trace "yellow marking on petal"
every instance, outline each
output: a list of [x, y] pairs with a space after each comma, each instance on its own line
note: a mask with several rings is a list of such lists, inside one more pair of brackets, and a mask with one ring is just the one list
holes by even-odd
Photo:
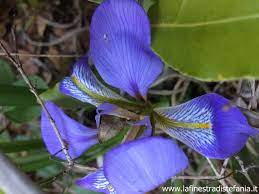
[[107, 187], [109, 191], [114, 191], [114, 189], [112, 185], [108, 185]]
[[211, 123], [185, 123], [188, 125], [192, 128], [197, 128], [206, 129], [210, 129], [211, 127]]
[[167, 128], [169, 127], [174, 128], [180, 128], [197, 129], [210, 129], [212, 128], [212, 124], [210, 123], [193, 123], [181, 122], [174, 120], [170, 119], [167, 117], [161, 114], [156, 112], [155, 117], [157, 124], [164, 128], [164, 127]]
[[117, 105], [123, 108], [125, 108], [131, 110], [131, 109], [136, 107], [139, 108], [143, 108], [144, 105], [136, 102], [129, 101], [125, 99], [116, 98], [116, 99], [101, 95], [98, 94], [93, 92], [83, 85], [78, 78], [74, 75], [73, 76], [72, 74], [71, 79], [77, 87], [88, 95], [92, 98], [100, 102], [100, 104], [104, 102], [105, 102]]

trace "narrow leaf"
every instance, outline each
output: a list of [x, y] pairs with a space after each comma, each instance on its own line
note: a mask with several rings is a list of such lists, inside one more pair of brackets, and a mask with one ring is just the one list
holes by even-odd
[[25, 87], [21, 87], [9, 85], [1, 85], [0, 83], [0, 106], [25, 106], [36, 105], [37, 103], [35, 96]]
[[[46, 83], [41, 77], [34, 75], [35, 76], [30, 76], [28, 77], [31, 82], [36, 89], [48, 89], [48, 85]], [[16, 81], [12, 84], [16, 86], [21, 86], [28, 87], [26, 83], [23, 79], [21, 79]]]
[[24, 106], [26, 107], [18, 106], [20, 107], [16, 107], [13, 109], [4, 113], [6, 117], [15, 122], [20, 123], [27, 122], [33, 120], [35, 118], [39, 117], [41, 113], [41, 107], [39, 106]]
[[6, 60], [0, 59], [0, 84], [11, 84], [14, 80], [14, 75], [11, 69], [11, 68], [10, 64], [5, 61]]
[[1, 150], [5, 153], [14, 153], [24, 151], [29, 151], [43, 149], [44, 147], [44, 145], [41, 139], [37, 139], [33, 140], [20, 141], [4, 142], [0, 142], [0, 150]]

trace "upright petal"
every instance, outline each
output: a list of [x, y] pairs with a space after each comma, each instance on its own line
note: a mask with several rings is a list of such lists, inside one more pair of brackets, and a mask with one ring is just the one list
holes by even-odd
[[135, 41], [133, 37], [121, 35], [122, 36], [118, 35], [117, 39], [112, 40], [109, 39], [105, 45], [92, 45], [91, 50], [91, 55], [95, 65], [98, 71], [102, 77], [107, 83], [124, 91], [125, 91], [132, 96], [137, 97], [141, 96], [145, 97], [149, 88], [158, 76], [162, 71], [163, 64], [159, 57], [153, 53], [151, 49], [143, 46], [140, 42]]
[[[90, 147], [98, 142], [97, 134], [99, 130], [89, 128], [81, 124], [67, 116], [62, 110], [53, 103], [49, 101], [45, 103], [45, 105], [55, 122], [63, 140], [67, 146], [69, 155], [74, 159], [78, 157]], [[61, 159], [65, 160], [66, 158], [62, 151], [62, 147], [46, 114], [43, 110], [42, 112], [41, 121], [41, 131], [43, 140], [50, 154]]]
[[176, 174], [180, 172], [187, 167], [188, 163], [188, 159], [183, 152], [174, 141], [167, 139], [159, 137], [147, 137], [149, 138], [144, 138], [120, 145], [120, 146], [113, 149], [106, 154], [104, 158], [104, 174], [117, 193], [122, 194], [138, 194], [147, 192], [154, 189], [165, 182], [171, 177], [175, 176]]
[[65, 94], [71, 96], [80, 100], [84, 102], [87, 102], [97, 106], [104, 102], [104, 101], [113, 100], [124, 100], [123, 98], [114, 92], [103, 85], [96, 77], [91, 70], [88, 64], [88, 57], [86, 56], [77, 61], [73, 68], [73, 71], [71, 77], [67, 77], [61, 82], [60, 87], [60, 91]]
[[97, 44], [105, 43], [106, 38], [111, 39], [116, 39], [117, 34], [133, 35], [136, 39], [144, 44], [149, 45], [151, 44], [150, 25], [148, 17], [143, 8], [134, 0], [104, 0], [96, 9], [92, 18], [90, 29], [91, 40], [100, 42]]
[[157, 113], [157, 122], [160, 128], [164, 129], [168, 134], [176, 138], [207, 157], [221, 159], [227, 158], [240, 151], [245, 144], [249, 136], [257, 134], [257, 131], [249, 126], [246, 119], [238, 108], [231, 105], [229, 101], [223, 97], [219, 95], [211, 93], [212, 94], [207, 94], [180, 105], [174, 107], [162, 108], [156, 109]]
[[103, 79], [109, 84], [122, 90], [135, 97], [145, 97], [148, 89], [162, 71], [163, 64], [159, 57], [154, 53], [150, 47], [150, 28], [148, 18], [144, 11], [135, 0], [106, 0], [98, 7], [93, 16], [90, 28], [90, 56]]

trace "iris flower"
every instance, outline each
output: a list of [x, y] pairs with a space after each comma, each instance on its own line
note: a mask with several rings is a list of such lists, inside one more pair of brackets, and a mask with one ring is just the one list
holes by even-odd
[[[153, 108], [147, 97], [147, 91], [162, 71], [163, 63], [151, 48], [151, 36], [149, 20], [143, 8], [134, 0], [104, 0], [96, 10], [92, 18], [90, 29], [90, 48], [88, 54], [77, 62], [73, 67], [72, 75], [63, 79], [60, 85], [60, 92], [85, 102], [90, 103], [97, 107], [97, 130], [87, 127], [68, 117], [61, 109], [51, 102], [47, 102], [46, 106], [56, 123], [70, 155], [74, 159], [78, 158], [90, 147], [98, 142], [99, 124], [101, 115], [107, 114], [125, 117], [122, 110], [130, 111], [140, 115], [143, 120], [134, 121], [136, 125], [146, 125], [148, 129], [161, 129], [170, 136], [182, 142], [206, 157], [217, 159], [225, 159], [239, 152], [246, 143], [249, 137], [259, 133], [249, 125], [246, 119], [237, 107], [231, 105], [229, 101], [223, 97], [213, 93], [204, 95], [177, 106], [165, 108]], [[103, 167], [81, 179], [77, 180], [77, 184], [84, 188], [109, 194], [138, 194], [147, 192], [166, 182], [170, 178], [185, 169], [188, 165], [188, 159], [174, 140], [151, 135], [145, 131], [142, 136], [122, 144], [112, 149], [105, 154]], [[43, 139], [48, 150], [52, 154], [64, 160], [65, 156], [61, 151], [61, 146], [44, 112], [42, 112], [41, 126]], [[91, 60], [106, 85], [98, 79], [92, 71], [88, 63]], [[108, 88], [106, 84], [118, 89], [127, 93], [128, 97], [122, 97], [112, 89]]]

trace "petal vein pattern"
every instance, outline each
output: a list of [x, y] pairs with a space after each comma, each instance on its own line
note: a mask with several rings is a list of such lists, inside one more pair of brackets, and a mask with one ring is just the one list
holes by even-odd
[[229, 157], [241, 150], [249, 137], [255, 135], [256, 133], [255, 129], [251, 128], [248, 124], [246, 119], [238, 108], [231, 105], [229, 101], [221, 96], [213, 93], [211, 94], [207, 94], [196, 98], [183, 104], [174, 107], [162, 108], [156, 109], [156, 119], [158, 127], [162, 129], [170, 135], [176, 138], [207, 157], [221, 159]]
[[104, 158], [104, 174], [111, 184], [115, 189], [117, 193], [124, 194], [143, 194], [154, 189], [167, 181], [167, 180], [183, 170], [188, 166], [188, 159], [179, 146], [172, 140], [159, 137], [148, 137], [125, 143], [113, 149], [106, 154]]
[[90, 28], [90, 56], [94, 63], [100, 75], [101, 75], [105, 82], [126, 92], [134, 97], [146, 97], [147, 91], [160, 73], [162, 72], [163, 64], [159, 57], [154, 53], [150, 47], [150, 26], [148, 18], [143, 8], [134, 0], [126, 0], [122, 1], [118, 0], [106, 0], [98, 7], [93, 16]]
[[115, 190], [109, 182], [104, 175], [103, 169], [101, 168], [97, 170], [97, 171], [90, 174], [76, 181], [77, 185], [84, 188], [93, 190], [99, 192], [103, 192], [107, 194], [116, 194], [116, 192]]
[[117, 94], [102, 84], [96, 77], [91, 70], [88, 64], [88, 59], [89, 58], [85, 57], [81, 59], [74, 65], [73, 70], [71, 77], [66, 77], [61, 83], [60, 87], [60, 91], [65, 94], [73, 97], [84, 102], [85, 102], [98, 106], [104, 102], [109, 101], [117, 101], [115, 100], [123, 101], [127, 101], [127, 100]]
[[[83, 153], [89, 148], [94, 145], [98, 143], [98, 134], [99, 130], [90, 128], [85, 126], [81, 124], [75, 120], [67, 116], [60, 108], [50, 101], [48, 101], [44, 104], [51, 115], [57, 126], [60, 134], [67, 147], [69, 155], [73, 159], [80, 157], [82, 153]], [[41, 122], [41, 131], [42, 137], [47, 149], [50, 154], [63, 160], [67, 159], [62, 151], [62, 148], [58, 138], [57, 137], [51, 124], [48, 117], [44, 111], [42, 111]]]

